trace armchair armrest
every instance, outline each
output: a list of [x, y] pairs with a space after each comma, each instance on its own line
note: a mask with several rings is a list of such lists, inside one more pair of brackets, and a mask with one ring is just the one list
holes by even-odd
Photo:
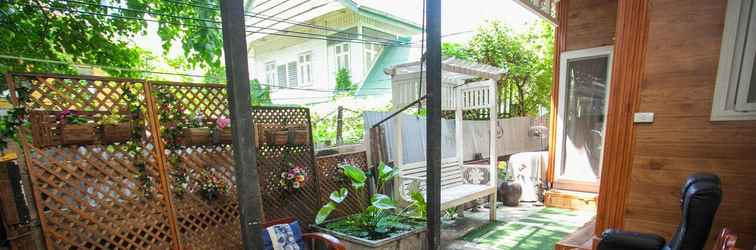
[[630, 232], [612, 229], [608, 229], [602, 234], [602, 238], [597, 247], [598, 250], [659, 250], [665, 245], [665, 239], [660, 236], [652, 234], [647, 234], [635, 232]]
[[322, 242], [326, 245], [329, 250], [345, 250], [346, 248], [344, 244], [342, 243], [336, 238], [330, 235], [322, 233], [304, 233], [303, 235], [303, 239], [308, 242]]

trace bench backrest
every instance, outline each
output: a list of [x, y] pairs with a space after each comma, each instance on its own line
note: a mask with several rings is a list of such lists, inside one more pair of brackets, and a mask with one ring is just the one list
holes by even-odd
[[[462, 167], [458, 163], [456, 159], [442, 159], [441, 184], [441, 188], [445, 189], [460, 185], [464, 183], [463, 178]], [[426, 161], [408, 164], [400, 166], [401, 174], [402, 176], [417, 177], [425, 178], [427, 173]], [[409, 185], [413, 181], [410, 179], [404, 179], [402, 185]], [[420, 186], [424, 191], [425, 181], [421, 181]]]

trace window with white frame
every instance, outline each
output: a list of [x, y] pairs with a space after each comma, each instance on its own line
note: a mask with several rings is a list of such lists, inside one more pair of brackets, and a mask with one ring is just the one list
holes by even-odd
[[740, 1], [728, 1], [727, 11], [725, 19], [725, 26], [723, 34], [717, 78], [711, 116], [711, 120], [756, 120], [756, 64], [753, 63], [756, 59], [756, 0], [744, 0]]
[[276, 65], [276, 70], [278, 85], [279, 86], [285, 87], [287, 83], [286, 82], [287, 78], [286, 65], [278, 65], [277, 67]]
[[276, 75], [276, 68], [275, 61], [270, 61], [272, 62], [267, 62], [265, 65], [265, 80], [264, 84], [269, 85], [275, 85], [276, 83], [275, 79]]
[[366, 71], [370, 69], [377, 59], [382, 49], [382, 46], [378, 44], [366, 43], [364, 46], [365, 57], [364, 55], [365, 62], [365, 67]]
[[347, 43], [343, 43], [335, 45], [335, 55], [337, 63], [337, 69], [345, 69], [350, 70], [349, 63], [350, 59], [349, 52], [349, 44]]
[[298, 74], [297, 63], [295, 60], [294, 62], [290, 62], [288, 65], [288, 81], [289, 85], [288, 86], [294, 87], [298, 86]]
[[299, 55], [299, 71], [301, 75], [300, 80], [301, 78], [301, 85], [308, 85], [312, 84], [312, 63], [311, 65], [312, 59], [312, 54], [311, 52], [307, 52]]

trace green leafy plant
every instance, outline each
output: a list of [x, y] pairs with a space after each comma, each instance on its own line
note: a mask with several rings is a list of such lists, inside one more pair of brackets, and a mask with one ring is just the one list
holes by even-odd
[[336, 75], [336, 89], [338, 92], [343, 94], [352, 95], [356, 89], [356, 87], [352, 82], [350, 72], [346, 69], [341, 68], [343, 69], [339, 69]]
[[6, 138], [11, 139], [19, 143], [20, 143], [18, 135], [18, 128], [28, 123], [27, 118], [29, 112], [24, 104], [27, 102], [29, 94], [29, 87], [21, 85], [16, 88], [16, 93], [19, 103], [21, 103], [20, 107], [11, 108], [6, 115], [0, 116], [0, 157], [2, 157], [2, 152], [8, 147]]
[[[417, 227], [417, 221], [412, 219], [411, 214], [415, 211], [411, 208], [425, 207], [425, 203], [423, 198], [422, 204], [400, 208], [397, 202], [389, 196], [380, 193], [371, 195], [370, 205], [360, 212], [327, 224], [324, 226], [328, 229], [367, 239], [374, 240], [385, 238], [403, 232], [411, 230]], [[342, 164], [340, 167], [344, 175], [349, 181], [352, 188], [358, 192], [362, 191], [371, 177], [376, 180], [378, 190], [382, 189], [385, 183], [391, 180], [398, 175], [398, 172], [385, 164], [381, 163], [378, 167], [376, 176], [370, 176], [361, 169], [351, 164]], [[341, 203], [348, 197], [349, 191], [345, 186], [329, 194], [329, 201], [319, 211], [316, 217], [316, 224], [321, 224], [325, 222], [328, 217], [337, 207]]]

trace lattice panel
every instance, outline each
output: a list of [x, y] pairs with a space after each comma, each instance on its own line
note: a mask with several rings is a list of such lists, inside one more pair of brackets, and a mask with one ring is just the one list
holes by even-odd
[[[160, 181], [160, 173], [147, 119], [138, 119], [147, 130], [139, 140], [133, 140], [143, 149], [140, 157], [144, 160], [144, 169], [140, 171], [134, 163], [134, 156], [128, 154], [127, 143], [36, 147], [26, 140], [23, 144], [27, 165], [31, 177], [36, 203], [48, 249], [134, 249], [151, 248], [166, 249], [176, 245], [176, 240], [173, 236], [168, 198]], [[31, 110], [48, 111], [61, 111], [67, 109], [93, 113], [130, 110], [123, 94], [131, 88], [140, 93], [144, 90], [144, 83], [136, 80], [82, 76], [69, 76], [34, 74], [12, 74], [13, 82], [11, 87], [29, 87], [30, 93], [28, 101], [20, 104]], [[22, 128], [21, 133], [28, 135], [32, 133], [28, 128]], [[148, 179], [151, 185], [145, 188], [143, 179]], [[101, 116], [92, 116], [96, 121]]]
[[366, 194], [365, 190], [359, 193], [355, 189], [351, 187], [349, 180], [344, 177], [339, 167], [340, 163], [348, 163], [367, 171], [368, 167], [367, 160], [367, 156], [365, 151], [360, 152], [332, 155], [317, 158], [317, 170], [320, 189], [320, 204], [324, 204], [328, 202], [330, 193], [343, 187], [347, 187], [349, 191], [349, 195], [347, 199], [340, 204], [330, 217], [335, 218], [353, 214], [359, 212], [365, 207], [366, 201]]
[[[233, 166], [232, 150], [230, 145], [183, 146], [172, 150], [167, 141], [163, 140], [165, 150], [166, 160], [175, 155], [181, 159], [174, 166], [169, 159], [165, 162], [170, 178], [172, 197], [175, 207], [179, 233], [183, 248], [200, 249], [240, 249], [241, 245], [238, 204], [235, 183], [235, 176]], [[202, 114], [206, 120], [213, 121], [220, 116], [229, 117], [225, 85], [207, 84], [190, 84], [168, 83], [162, 83], [153, 83], [153, 95], [157, 108], [158, 117], [167, 113], [179, 112], [184, 115], [195, 114]], [[201, 177], [203, 171], [219, 178], [229, 187], [227, 192], [212, 200], [205, 199], [200, 193]], [[170, 94], [183, 110], [162, 110], [158, 98], [159, 94]], [[182, 194], [177, 190], [177, 186], [183, 185], [174, 177], [179, 173], [186, 175], [188, 179], [186, 190]], [[165, 133], [165, 124], [161, 124], [161, 133]]]
[[[288, 217], [294, 217], [300, 220], [303, 225], [307, 226], [314, 222], [315, 215], [322, 204], [319, 201], [319, 190], [317, 176], [315, 172], [314, 152], [310, 138], [310, 143], [305, 145], [285, 145], [279, 146], [265, 145], [258, 147], [258, 173], [260, 177], [260, 182], [263, 202], [265, 209], [265, 219], [270, 220]], [[254, 123], [277, 124], [281, 126], [290, 125], [301, 125], [307, 128], [311, 137], [310, 117], [309, 110], [304, 108], [260, 107], [254, 107], [252, 115]], [[288, 191], [281, 183], [282, 178], [281, 174], [291, 169], [287, 164], [287, 157], [296, 166], [302, 167], [307, 174], [303, 188], [296, 191]]]

